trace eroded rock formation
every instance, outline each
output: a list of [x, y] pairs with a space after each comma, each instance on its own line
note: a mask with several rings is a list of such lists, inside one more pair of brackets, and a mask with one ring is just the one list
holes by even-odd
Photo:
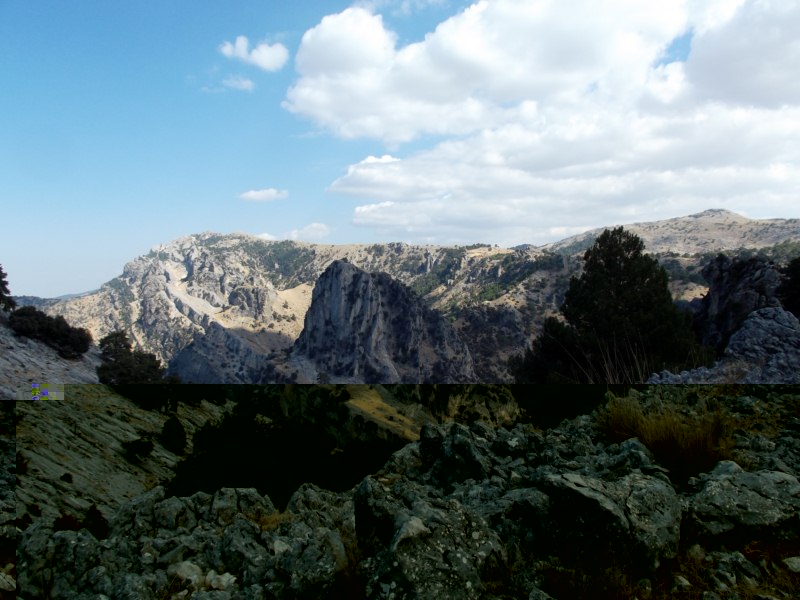
[[466, 383], [476, 381], [472, 357], [466, 345], [458, 336], [448, 321], [423, 303], [404, 285], [384, 273], [369, 273], [345, 261], [334, 261], [317, 281], [302, 332], [294, 347], [294, 357], [308, 360], [316, 372], [336, 380], [382, 383]]

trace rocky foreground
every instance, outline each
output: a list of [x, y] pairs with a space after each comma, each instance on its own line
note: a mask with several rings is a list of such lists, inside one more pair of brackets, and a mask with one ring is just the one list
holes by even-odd
[[[255, 599], [280, 598], [707, 598], [797, 598], [800, 589], [800, 391], [795, 388], [700, 388], [654, 387], [543, 432], [530, 424], [493, 428], [482, 422], [423, 425], [419, 439], [398, 450], [379, 472], [366, 476], [349, 491], [334, 493], [306, 483], [293, 494], [284, 512], [254, 489], [227, 489], [169, 498], [161, 485], [124, 504], [108, 522], [95, 518], [85, 526], [54, 531], [54, 522], [40, 519], [24, 531], [19, 550], [19, 598]], [[673, 416], [684, 424], [719, 423], [721, 462], [702, 452], [681, 463], [679, 443], [673, 453], [620, 434], [631, 409]], [[274, 456], [242, 457], [246, 462], [281, 460]], [[707, 463], [707, 472], [691, 472]], [[643, 438], [656, 439], [645, 428]]]

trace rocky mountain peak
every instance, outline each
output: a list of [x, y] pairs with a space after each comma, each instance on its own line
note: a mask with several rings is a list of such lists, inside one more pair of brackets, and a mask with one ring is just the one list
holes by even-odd
[[330, 377], [390, 383], [411, 382], [435, 382], [439, 383], [470, 382], [475, 380], [472, 358], [468, 348], [445, 318], [425, 305], [408, 287], [384, 273], [364, 271], [343, 260], [334, 260], [320, 277], [314, 289], [310, 308], [306, 314], [304, 328], [294, 347], [295, 358], [307, 360], [318, 373]]

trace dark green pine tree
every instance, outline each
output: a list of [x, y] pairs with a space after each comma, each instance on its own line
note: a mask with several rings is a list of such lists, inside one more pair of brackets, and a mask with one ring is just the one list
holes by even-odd
[[7, 310], [14, 310], [16, 307], [16, 303], [11, 297], [6, 274], [3, 269], [2, 265], [0, 265], [0, 305]]
[[518, 382], [634, 383], [643, 381], [651, 372], [688, 366], [704, 355], [693, 334], [690, 315], [682, 312], [674, 305], [668, 286], [668, 275], [655, 259], [644, 254], [644, 243], [635, 235], [620, 228], [604, 231], [584, 255], [584, 270], [580, 277], [573, 277], [561, 308], [563, 319], [551, 318], [546, 321], [542, 332], [522, 358], [512, 363], [511, 367]]

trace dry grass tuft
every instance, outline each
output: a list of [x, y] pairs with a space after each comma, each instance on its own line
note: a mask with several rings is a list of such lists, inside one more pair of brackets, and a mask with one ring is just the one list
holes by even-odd
[[294, 514], [287, 512], [279, 512], [278, 511], [268, 514], [260, 514], [256, 515], [250, 514], [244, 514], [245, 518], [258, 525], [261, 532], [272, 531], [278, 528], [281, 524], [291, 522], [298, 518]]
[[618, 443], [635, 436], [651, 450], [658, 462], [669, 470], [674, 483], [684, 483], [689, 477], [712, 470], [719, 461], [730, 459], [733, 446], [731, 420], [719, 406], [713, 409], [699, 407], [696, 413], [691, 415], [681, 414], [674, 405], [663, 404], [654, 412], [645, 412], [634, 397], [619, 398], [613, 397], [601, 414], [600, 422], [611, 440]]

